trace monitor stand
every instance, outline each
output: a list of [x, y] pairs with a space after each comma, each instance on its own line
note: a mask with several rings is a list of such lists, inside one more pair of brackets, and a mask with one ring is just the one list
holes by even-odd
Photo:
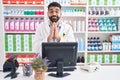
[[48, 74], [49, 76], [58, 77], [64, 77], [70, 75], [69, 73], [63, 73], [64, 70], [63, 65], [64, 65], [63, 61], [59, 60], [58, 62], [57, 60], [57, 73], [56, 74], [52, 73]]

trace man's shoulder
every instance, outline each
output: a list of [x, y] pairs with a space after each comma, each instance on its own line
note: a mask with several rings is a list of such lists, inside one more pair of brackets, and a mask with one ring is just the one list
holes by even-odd
[[49, 23], [44, 21], [39, 24], [41, 25], [49, 25], [47, 24]]
[[62, 24], [64, 27], [65, 25], [67, 29], [67, 26], [69, 28], [73, 26], [68, 22], [63, 22], [62, 20]]
[[[38, 27], [43, 28], [44, 28], [48, 26], [48, 22], [44, 22], [44, 21], [40, 23]], [[45, 27], [43, 27], [43, 26], [44, 26]]]

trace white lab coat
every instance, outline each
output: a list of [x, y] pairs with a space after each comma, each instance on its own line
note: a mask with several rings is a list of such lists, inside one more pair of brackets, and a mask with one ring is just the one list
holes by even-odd
[[[41, 47], [41, 43], [43, 42], [47, 42], [47, 38], [50, 32], [49, 22], [42, 22], [42, 23], [38, 25], [36, 31], [35, 36], [33, 40], [33, 51], [36, 53], [40, 53], [40, 55], [42, 51], [40, 50], [42, 50]], [[60, 42], [75, 42], [75, 40], [72, 28], [71, 26], [61, 21], [61, 27], [59, 31], [59, 36], [60, 34], [61, 38]]]

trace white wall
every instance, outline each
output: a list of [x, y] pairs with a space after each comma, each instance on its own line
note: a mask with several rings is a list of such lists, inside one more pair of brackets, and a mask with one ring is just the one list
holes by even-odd
[[0, 3], [0, 71], [3, 67], [3, 64], [5, 59], [4, 46], [4, 39], [3, 32], [4, 34], [3, 30], [4, 26], [3, 28], [3, 19], [2, 14], [3, 16], [2, 11], [2, 5]]

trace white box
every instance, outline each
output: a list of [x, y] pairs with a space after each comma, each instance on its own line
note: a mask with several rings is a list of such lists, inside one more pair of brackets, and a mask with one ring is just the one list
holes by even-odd
[[8, 51], [13, 51], [13, 35], [9, 34], [8, 37]]

